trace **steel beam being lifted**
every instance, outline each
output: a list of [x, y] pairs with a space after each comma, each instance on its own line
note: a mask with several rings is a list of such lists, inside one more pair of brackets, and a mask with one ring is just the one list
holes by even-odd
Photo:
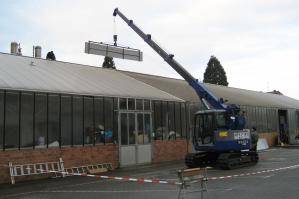
[[124, 59], [138, 61], [143, 61], [143, 54], [140, 50], [127, 47], [117, 46], [99, 42], [87, 41], [89, 42], [85, 42], [85, 53], [90, 54], [106, 56], [111, 57]]

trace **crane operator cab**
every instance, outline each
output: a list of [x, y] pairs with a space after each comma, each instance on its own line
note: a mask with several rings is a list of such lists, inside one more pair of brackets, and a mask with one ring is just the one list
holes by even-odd
[[243, 150], [250, 149], [251, 141], [250, 130], [242, 128], [238, 121], [238, 115], [232, 117], [232, 114], [228, 114], [225, 110], [205, 110], [197, 112], [195, 116], [193, 140], [195, 145], [195, 150], [200, 150], [204, 149], [210, 151], [220, 151], [238, 151]]
[[[258, 157], [251, 141], [251, 133], [249, 129], [244, 129], [244, 125], [240, 120], [239, 110], [233, 113], [230, 113], [223, 109], [215, 110], [209, 110], [199, 111], [195, 114], [194, 121], [193, 143], [196, 153], [192, 155], [190, 153], [186, 157], [186, 163], [188, 167], [207, 166], [213, 166], [216, 164], [222, 164], [223, 167], [230, 168], [234, 166], [240, 165], [244, 162], [252, 162], [257, 163]], [[190, 158], [192, 156], [192, 160], [190, 163]]]

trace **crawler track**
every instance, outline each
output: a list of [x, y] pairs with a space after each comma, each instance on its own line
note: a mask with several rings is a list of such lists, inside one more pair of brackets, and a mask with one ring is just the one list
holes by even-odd
[[211, 166], [214, 167], [219, 167], [223, 169], [234, 169], [242, 167], [250, 166], [256, 164], [258, 161], [258, 153], [254, 151], [247, 151], [245, 152], [229, 152], [225, 153], [209, 152], [205, 152], [191, 153], [187, 154], [185, 158], [185, 162], [186, 166], [190, 168], [201, 167]]

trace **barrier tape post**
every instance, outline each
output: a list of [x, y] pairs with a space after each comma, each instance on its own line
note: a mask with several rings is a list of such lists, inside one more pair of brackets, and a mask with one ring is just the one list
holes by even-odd
[[[59, 158], [59, 162], [60, 168], [61, 171], [65, 171], [64, 164], [64, 162], [62, 158]], [[64, 173], [61, 173], [63, 178], [65, 178], [66, 177]]]
[[[203, 199], [204, 195], [204, 192], [207, 192], [207, 169], [205, 168], [192, 168], [194, 169], [190, 169], [178, 170], [178, 177], [181, 184], [179, 187], [178, 199], [182, 198], [186, 198], [186, 194], [198, 192], [200, 192], [201, 196], [201, 199]], [[200, 184], [200, 190], [198, 191], [186, 191], [191, 185], [192, 184], [198, 183], [199, 182]]]

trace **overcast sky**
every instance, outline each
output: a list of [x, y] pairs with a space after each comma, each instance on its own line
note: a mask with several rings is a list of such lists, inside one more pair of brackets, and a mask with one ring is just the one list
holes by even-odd
[[0, 15], [0, 52], [9, 52], [10, 42], [15, 41], [21, 43], [23, 55], [32, 56], [32, 45], [42, 45], [44, 58], [48, 51], [53, 50], [58, 60], [100, 66], [103, 61], [103, 57], [84, 54], [84, 42], [89, 40], [107, 42], [112, 42], [115, 29], [118, 36], [119, 44], [142, 50], [144, 54], [144, 62], [138, 62], [116, 59], [115, 61], [118, 69], [177, 78], [181, 77], [169, 66], [136, 34], [117, 16], [115, 24], [112, 14], [115, 7], [119, 8], [127, 17], [132, 19], [145, 33], [151, 33], [154, 39], [170, 53], [174, 54], [176, 59], [192, 74], [201, 81], [209, 59], [212, 54], [219, 59], [228, 76], [229, 86], [259, 91], [278, 90], [287, 95], [299, 100], [299, 1], [293, 0], [186, 0], [150, 0], [146, 1], [136, 0], [76, 0], [1, 0]]

